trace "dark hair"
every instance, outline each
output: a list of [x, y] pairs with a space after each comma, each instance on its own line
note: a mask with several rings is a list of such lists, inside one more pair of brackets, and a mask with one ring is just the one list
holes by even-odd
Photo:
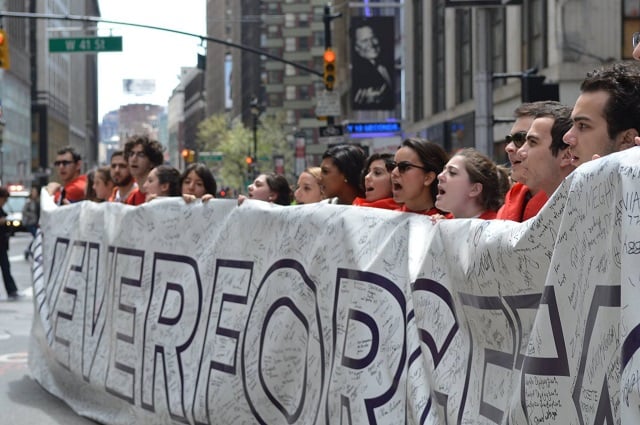
[[202, 180], [205, 188], [206, 193], [210, 194], [215, 196], [217, 192], [217, 184], [214, 176], [209, 168], [205, 164], [201, 163], [191, 163], [184, 171], [180, 179], [180, 186], [182, 186], [183, 182], [192, 171], [196, 173]]
[[360, 147], [353, 145], [341, 144], [330, 148], [324, 152], [322, 159], [331, 158], [334, 164], [345, 177], [347, 184], [356, 189], [357, 196], [364, 197], [364, 189], [361, 183], [360, 177], [365, 164], [365, 153]]
[[97, 201], [97, 196], [93, 186], [95, 175], [95, 170], [90, 170], [86, 175], [85, 195], [84, 199], [92, 201]]
[[109, 166], [101, 166], [95, 170], [95, 175], [94, 179], [98, 177], [98, 176], [106, 183], [112, 182], [113, 181], [111, 177], [110, 168]]
[[137, 145], [142, 145], [144, 153], [150, 161], [154, 167], [161, 165], [164, 161], [164, 157], [163, 153], [164, 149], [158, 141], [150, 139], [148, 135], [135, 135], [130, 137], [128, 141], [126, 142], [124, 150], [126, 159], [130, 157], [132, 149]]
[[127, 156], [124, 151], [124, 150], [119, 149], [114, 151], [113, 151], [111, 155], [111, 160], [113, 157], [122, 156], [123, 156], [126, 160]]
[[365, 160], [365, 164], [362, 170], [360, 183], [364, 188], [364, 183], [365, 177], [368, 173], [370, 167], [373, 162], [377, 160], [383, 160], [386, 169], [389, 173], [395, 168], [394, 155], [389, 153], [373, 153]]
[[535, 118], [541, 118], [546, 117], [554, 120], [551, 130], [551, 136], [552, 138], [550, 148], [554, 157], [557, 157], [559, 152], [569, 147], [570, 146], [563, 141], [564, 134], [567, 133], [573, 124], [571, 117], [572, 108], [557, 102], [550, 102], [546, 110], [540, 112], [535, 115]]
[[180, 172], [174, 167], [167, 165], [159, 165], [154, 168], [156, 171], [156, 175], [160, 184], [169, 184], [168, 194], [167, 196], [181, 196], [180, 177]]
[[285, 177], [279, 174], [273, 173], [265, 173], [265, 179], [270, 190], [276, 193], [276, 198], [273, 202], [280, 205], [290, 205], [292, 197], [292, 191], [288, 181]]
[[82, 159], [80, 154], [78, 153], [74, 147], [70, 146], [65, 146], [57, 151], [57, 155], [63, 155], [69, 152], [72, 156], [73, 161], [76, 162], [80, 161]]
[[460, 156], [464, 158], [465, 169], [469, 176], [469, 180], [473, 183], [478, 183], [482, 184], [482, 191], [480, 197], [481, 204], [485, 210], [496, 211], [502, 206], [506, 194], [509, 189], [508, 176], [504, 169], [499, 169], [497, 165], [487, 156], [472, 148], [465, 148], [455, 153], [453, 156]]
[[7, 188], [3, 186], [0, 186], [0, 198], [7, 198], [11, 195], [10, 194]]
[[549, 112], [550, 109], [554, 108], [558, 105], [561, 105], [556, 101], [538, 101], [534, 102], [524, 103], [518, 106], [514, 111], [514, 118], [531, 117], [536, 117]]
[[435, 201], [438, 192], [437, 185], [437, 175], [441, 173], [448, 160], [448, 156], [442, 147], [437, 144], [421, 138], [413, 137], [404, 140], [401, 145], [401, 147], [407, 147], [415, 151], [418, 155], [423, 166], [430, 172], [434, 172], [436, 177], [430, 187], [430, 192], [433, 200]]
[[609, 97], [603, 111], [607, 124], [607, 131], [610, 139], [614, 139], [620, 132], [634, 128], [640, 133], [640, 65], [631, 61], [606, 65], [589, 72], [581, 84], [580, 89], [582, 93], [589, 92], [604, 91], [608, 93]]

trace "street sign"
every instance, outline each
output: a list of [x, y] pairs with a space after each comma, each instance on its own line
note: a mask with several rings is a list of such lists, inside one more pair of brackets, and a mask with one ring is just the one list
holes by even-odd
[[401, 131], [401, 124], [398, 122], [365, 122], [361, 123], [350, 123], [345, 126], [348, 132], [353, 134], [376, 133], [393, 133]]
[[223, 161], [223, 156], [224, 156], [222, 152], [212, 152], [206, 151], [208, 152], [200, 152], [198, 155], [198, 159], [202, 161], [220, 162]]
[[338, 144], [344, 142], [344, 132], [342, 126], [326, 126], [322, 127], [319, 127], [319, 142], [325, 144]]
[[325, 90], [317, 96], [317, 104], [315, 112], [317, 117], [336, 117], [341, 115], [341, 111], [340, 98], [338, 92]]
[[69, 38], [49, 38], [49, 51], [53, 53], [74, 53], [97, 52], [119, 52], [123, 50], [122, 36], [113, 36], [111, 37], [91, 37]]

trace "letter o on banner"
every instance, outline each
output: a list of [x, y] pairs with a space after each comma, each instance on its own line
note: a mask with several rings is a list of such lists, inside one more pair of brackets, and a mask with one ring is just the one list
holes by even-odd
[[317, 287], [309, 277], [301, 264], [294, 260], [284, 259], [273, 264], [260, 283], [251, 307], [243, 339], [241, 362], [244, 391], [252, 412], [261, 423], [315, 423], [321, 401], [325, 376], [325, 346], [323, 342], [322, 327], [317, 301]]

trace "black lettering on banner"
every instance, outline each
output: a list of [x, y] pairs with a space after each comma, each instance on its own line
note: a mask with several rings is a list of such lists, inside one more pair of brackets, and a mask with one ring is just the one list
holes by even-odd
[[[489, 348], [484, 348], [482, 355], [483, 360], [482, 371], [482, 384], [480, 392], [481, 396], [479, 410], [480, 415], [496, 423], [500, 423], [504, 414], [504, 411], [486, 401], [485, 398], [487, 390], [498, 391], [494, 388], [488, 388], [487, 378], [493, 374], [488, 370], [490, 364], [501, 368], [510, 373], [515, 366], [519, 344], [520, 336], [517, 334], [514, 322], [505, 305], [500, 297], [488, 296], [480, 296], [471, 294], [459, 293], [462, 304], [485, 312], [497, 311], [501, 312], [507, 323], [509, 332], [511, 336], [510, 352], [506, 352]], [[473, 341], [470, 337], [469, 341], [470, 351], [469, 364], [467, 368], [467, 376], [465, 380], [464, 394], [459, 411], [462, 414], [466, 400], [466, 396], [470, 383], [470, 374], [473, 367], [472, 363], [473, 355]], [[488, 316], [487, 323], [491, 322], [491, 316]], [[469, 336], [473, 336], [476, 332], [469, 332]], [[481, 345], [486, 345], [486, 341], [480, 341]]]
[[282, 259], [274, 263], [267, 271], [257, 288], [250, 310], [243, 336], [241, 362], [243, 388], [247, 402], [257, 422], [262, 424], [281, 423], [316, 423], [323, 395], [325, 382], [325, 344], [323, 338], [321, 318], [317, 300], [317, 288], [300, 263], [291, 259]]
[[[384, 407], [389, 415], [394, 408], [404, 408], [403, 402], [391, 403], [392, 399], [401, 400], [406, 394], [398, 394], [398, 384], [403, 375], [407, 357], [406, 336], [406, 300], [400, 287], [385, 277], [370, 272], [338, 268], [335, 295], [333, 325], [333, 341], [332, 376], [339, 377], [348, 387], [339, 387], [331, 381], [328, 393], [326, 418], [335, 417], [331, 410], [340, 409], [352, 417], [366, 417], [370, 424], [377, 424], [376, 409]], [[366, 384], [373, 380], [379, 384], [371, 388]], [[379, 370], [387, 370], [391, 378], [384, 374], [380, 375]], [[380, 350], [380, 341], [384, 342], [385, 351]], [[342, 397], [347, 398], [344, 403]]]
[[[415, 319], [420, 341], [426, 345], [431, 355], [434, 370], [439, 365], [459, 328], [455, 307], [451, 294], [443, 285], [430, 279], [417, 279], [412, 286], [412, 295], [415, 308], [419, 307], [426, 310], [420, 313], [421, 320]], [[420, 415], [420, 423], [424, 423], [433, 405], [430, 398]], [[409, 367], [421, 356], [421, 349], [417, 348], [411, 355], [408, 363]], [[444, 411], [445, 421], [447, 405], [439, 403]], [[446, 395], [439, 393], [441, 395], [436, 401], [447, 399]], [[410, 320], [412, 315], [410, 312]]]
[[[618, 328], [620, 320], [621, 286], [595, 286], [590, 307], [585, 326], [585, 332], [582, 345], [583, 348], [572, 396], [580, 424], [584, 424], [583, 411], [583, 405], [588, 402], [581, 403], [580, 397], [584, 390], [583, 385], [586, 365], [588, 360], [595, 362], [594, 369], [604, 372], [602, 388], [608, 393], [607, 371], [609, 364], [604, 361], [607, 359], [612, 360], [619, 346]], [[613, 417], [611, 400], [601, 392], [595, 423], [600, 424], [605, 423], [605, 418]], [[616, 329], [610, 333], [602, 335], [594, 341], [592, 341], [594, 329]], [[598, 317], [605, 322], [596, 328], [595, 324]], [[602, 308], [615, 307], [608, 312]], [[615, 422], [607, 421], [608, 425]]]
[[50, 313], [55, 303], [55, 301], [63, 285], [64, 279], [63, 267], [66, 264], [65, 259], [70, 243], [70, 239], [66, 238], [56, 238], [54, 245], [52, 259], [47, 268], [50, 272], [48, 281], [46, 285], [36, 291], [36, 298], [39, 300], [38, 305], [38, 309], [49, 346], [53, 348], [54, 340], [54, 332]]
[[61, 284], [62, 290], [57, 297], [53, 306], [54, 314], [53, 326], [54, 330], [54, 339], [55, 343], [53, 347], [56, 360], [61, 366], [70, 371], [73, 365], [77, 368], [81, 364], [78, 362], [72, 362], [73, 351], [75, 347], [76, 355], [81, 356], [81, 351], [82, 347], [73, 346], [72, 341], [79, 341], [74, 336], [80, 334], [79, 329], [82, 323], [82, 320], [73, 321], [76, 304], [78, 300], [77, 296], [78, 288], [85, 288], [86, 277], [82, 276], [87, 247], [87, 243], [80, 241], [74, 241], [71, 246], [70, 255], [68, 261], [68, 272], [64, 273], [64, 278]]
[[100, 268], [100, 244], [93, 242], [89, 242], [87, 252], [86, 283], [84, 290], [84, 307], [82, 341], [82, 352], [81, 367], [83, 379], [88, 383], [90, 379], [90, 375], [97, 353], [106, 321], [103, 313], [103, 309], [108, 279], [103, 281], [99, 278]]
[[109, 339], [112, 343], [105, 381], [105, 391], [134, 405], [135, 399], [136, 367], [135, 362], [139, 348], [135, 343], [136, 315], [136, 300], [140, 300], [145, 251], [126, 248], [116, 248], [112, 279], [108, 287], [113, 288], [111, 317], [112, 323], [111, 330], [113, 334]]
[[524, 310], [530, 310], [535, 316], [535, 313], [538, 309], [542, 295], [541, 293], [534, 293], [532, 294], [527, 294], [511, 296], [505, 296], [504, 300], [510, 308], [513, 314], [515, 322], [517, 339], [516, 341], [517, 345], [516, 350], [517, 355], [514, 367], [516, 370], [520, 370], [524, 357], [524, 352], [529, 334], [524, 331], [526, 329], [530, 329], [533, 325], [533, 320], [525, 326], [522, 325], [523, 318], [519, 311]]
[[[528, 407], [527, 409], [526, 378], [527, 375], [539, 375], [544, 377], [561, 376], [568, 376], [570, 375], [564, 334], [557, 303], [554, 286], [545, 286], [541, 299], [540, 305], [546, 305], [549, 316], [549, 324], [548, 328], [551, 330], [557, 356], [555, 357], [536, 357], [525, 355], [522, 365], [520, 388], [521, 393], [520, 396], [521, 404], [525, 417], [529, 417]], [[539, 308], [537, 321], [542, 318], [540, 314], [543, 310]]]
[[[143, 338], [141, 404], [144, 409], [155, 412], [156, 397], [165, 396], [168, 411], [172, 419], [179, 422], [188, 423], [184, 400], [185, 386], [184, 371], [185, 361], [183, 357], [186, 351], [191, 348], [200, 319], [202, 307], [202, 284], [197, 263], [193, 258], [185, 256], [166, 253], [154, 253], [151, 284], [149, 288], [149, 302], [146, 312]], [[156, 384], [159, 379], [164, 385], [157, 389]], [[186, 302], [191, 308], [184, 310]]]
[[[247, 315], [246, 307], [248, 302], [250, 286], [252, 279], [253, 263], [249, 261], [240, 261], [217, 258], [212, 292], [209, 302], [203, 346], [198, 367], [196, 386], [193, 404], [193, 414], [195, 423], [199, 425], [215, 423], [217, 419], [210, 416], [212, 397], [227, 396], [229, 394], [222, 394], [210, 393], [211, 382], [216, 371], [222, 376], [229, 375], [228, 380], [237, 380], [236, 374], [238, 354], [241, 332], [244, 328]], [[198, 412], [206, 412], [207, 418], [197, 417]], [[217, 381], [225, 379], [218, 375]]]

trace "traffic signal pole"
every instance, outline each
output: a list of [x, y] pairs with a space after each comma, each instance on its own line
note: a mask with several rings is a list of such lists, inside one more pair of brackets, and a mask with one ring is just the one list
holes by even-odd
[[[332, 48], [332, 42], [331, 21], [342, 16], [342, 13], [331, 14], [331, 7], [327, 4], [324, 8], [323, 20], [324, 28], [324, 37], [325, 51], [323, 56], [324, 66], [323, 79], [325, 84], [325, 88], [329, 91], [333, 90], [335, 83], [337, 70], [335, 53]], [[335, 124], [335, 116], [327, 116], [327, 126], [332, 128]]]

